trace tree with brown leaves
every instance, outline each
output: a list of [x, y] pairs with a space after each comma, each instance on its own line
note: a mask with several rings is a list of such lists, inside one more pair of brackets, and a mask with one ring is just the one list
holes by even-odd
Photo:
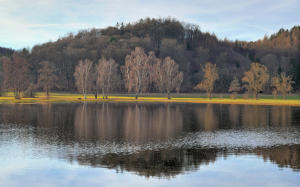
[[121, 69], [123, 74], [126, 90], [127, 88], [128, 92], [134, 91], [136, 95], [136, 99], [138, 99], [138, 95], [143, 92], [147, 91], [151, 82], [151, 71], [152, 67], [150, 63], [149, 64], [149, 59], [147, 55], [142, 48], [138, 47], [136, 47], [134, 51], [131, 52], [131, 54], [126, 56], [125, 60], [125, 64]]
[[167, 92], [168, 98], [169, 100], [170, 98], [170, 92], [177, 89], [178, 93], [183, 79], [183, 73], [179, 71], [179, 67], [173, 59], [169, 57], [166, 57], [163, 61], [159, 60], [157, 60], [155, 64], [153, 69], [154, 75], [154, 80], [156, 84], [156, 85], [161, 92]]
[[41, 69], [38, 70], [39, 74], [37, 86], [41, 88], [45, 91], [47, 97], [49, 97], [51, 89], [52, 89], [55, 87], [59, 87], [58, 83], [58, 79], [55, 73], [56, 73], [56, 70], [54, 66], [47, 61], [42, 61], [40, 64], [42, 65]]
[[86, 99], [86, 95], [91, 88], [92, 86], [92, 76], [93, 62], [87, 59], [83, 60], [80, 60], [78, 65], [76, 66], [75, 70], [74, 75], [76, 82], [77, 89], [84, 95], [84, 99]]
[[107, 59], [103, 57], [98, 61], [97, 70], [97, 86], [102, 90], [103, 98], [104, 100], [104, 98], [108, 99], [108, 95], [111, 91], [117, 87], [120, 81], [120, 79], [118, 73], [118, 64], [112, 59], [107, 60]]
[[242, 79], [243, 82], [247, 84], [245, 85], [244, 85], [248, 92], [253, 93], [255, 99], [257, 99], [258, 93], [259, 93], [264, 90], [265, 86], [269, 79], [269, 74], [267, 69], [266, 66], [263, 65], [258, 63], [252, 63], [251, 66], [250, 70], [244, 73], [244, 77]]
[[287, 73], [283, 72], [279, 75], [275, 75], [271, 80], [271, 84], [274, 88], [273, 93], [273, 95], [276, 95], [280, 92], [284, 97], [286, 100], [286, 94], [293, 90], [292, 85], [293, 83], [294, 85], [294, 81], [292, 81], [292, 77], [290, 76], [286, 76], [286, 74]]
[[236, 98], [237, 92], [241, 91], [241, 86], [239, 80], [235, 77], [232, 81], [231, 83], [228, 91], [231, 93], [231, 97], [234, 99]]
[[27, 88], [30, 82], [29, 69], [29, 65], [27, 59], [23, 55], [18, 53], [14, 53], [12, 57], [13, 58], [4, 57], [2, 58], [3, 66], [3, 71], [4, 77], [3, 75], [4, 83], [4, 87], [8, 90], [10, 90], [14, 92], [14, 94], [15, 98], [19, 99], [21, 97], [21, 93]]
[[213, 64], [209, 62], [205, 64], [204, 68], [202, 67], [203, 72], [204, 70], [204, 80], [198, 84], [195, 88], [196, 89], [204, 90], [206, 91], [209, 98], [210, 100], [212, 96], [212, 94], [214, 87], [215, 82], [219, 77], [217, 70], [216, 64], [213, 65]]

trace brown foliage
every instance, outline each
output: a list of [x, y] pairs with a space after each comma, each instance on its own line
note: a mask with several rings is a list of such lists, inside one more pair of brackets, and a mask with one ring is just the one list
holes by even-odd
[[271, 80], [271, 85], [274, 87], [273, 92], [274, 97], [279, 92], [286, 98], [287, 93], [289, 93], [292, 89], [292, 84], [294, 84], [294, 81], [292, 81], [292, 77], [288, 76], [287, 77], [284, 72], [279, 75], [274, 76]]
[[47, 98], [50, 94], [51, 89], [55, 87], [59, 87], [58, 83], [58, 79], [55, 73], [56, 73], [56, 70], [54, 66], [47, 61], [44, 61], [40, 63], [42, 66], [42, 68], [38, 71], [39, 73], [38, 83], [37, 86], [43, 88], [43, 90], [45, 91]]
[[201, 69], [204, 71], [204, 80], [195, 87], [196, 89], [205, 90], [207, 93], [209, 98], [211, 98], [214, 87], [215, 82], [219, 77], [215, 63], [213, 66], [213, 64], [209, 62], [207, 63], [206, 63], [204, 68]]
[[234, 100], [236, 97], [237, 92], [241, 91], [241, 86], [239, 80], [235, 77], [230, 84], [229, 90], [228, 91], [233, 95], [231, 95]]
[[[27, 59], [31, 66], [30, 69], [33, 78], [38, 76], [39, 64], [43, 60], [51, 62], [57, 70], [58, 83], [62, 86], [56, 89], [58, 91], [73, 91], [76, 87], [74, 74], [75, 68], [79, 60], [87, 58], [95, 62], [103, 56], [107, 59], [113, 58], [119, 66], [124, 65], [126, 56], [137, 46], [143, 47], [146, 51], [154, 51], [156, 56], [162, 59], [169, 56], [179, 65], [179, 69], [184, 73], [184, 79], [180, 89], [185, 92], [191, 92], [195, 86], [201, 81], [201, 67], [208, 61], [214, 62], [218, 68], [219, 79], [215, 82], [214, 91], [223, 93], [228, 91], [230, 83], [234, 77], [242, 77], [244, 72], [248, 70], [251, 62], [255, 61], [260, 62], [267, 66], [270, 76], [274, 76], [276, 73], [287, 72], [292, 76], [295, 82], [295, 89], [296, 93], [300, 88], [300, 64], [299, 45], [300, 27], [296, 26], [288, 30], [281, 30], [277, 33], [258, 41], [250, 42], [220, 40], [214, 34], [202, 32], [197, 25], [183, 24], [180, 21], [168, 18], [164, 19], [154, 19], [146, 18], [134, 23], [123, 24], [118, 26], [99, 29], [82, 30], [75, 34], [70, 34], [55, 41], [34, 46], [28, 54]], [[0, 56], [4, 54], [10, 56], [14, 51], [2, 53], [0, 47]], [[149, 91], [155, 91], [152, 83], [146, 90]], [[269, 85], [266, 85], [266, 91], [270, 92]], [[151, 76], [149, 80], [151, 83]]]
[[255, 98], [257, 98], [258, 93], [264, 90], [264, 88], [269, 79], [269, 74], [267, 69], [266, 66], [263, 65], [258, 63], [252, 63], [251, 66], [250, 70], [244, 73], [244, 77], [242, 79], [243, 82], [247, 84], [244, 85], [248, 92], [253, 93]]
[[18, 53], [14, 53], [12, 57], [13, 58], [4, 57], [2, 58], [3, 66], [3, 71], [4, 75], [3, 79], [4, 79], [3, 83], [5, 88], [10, 91], [13, 91], [16, 98], [20, 98], [21, 96], [21, 92], [23, 92], [28, 86], [30, 82], [29, 65], [27, 59], [23, 55]]

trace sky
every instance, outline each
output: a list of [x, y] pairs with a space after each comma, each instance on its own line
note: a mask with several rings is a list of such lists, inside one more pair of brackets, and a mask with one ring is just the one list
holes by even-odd
[[117, 22], [132, 23], [146, 17], [157, 18], [164, 18], [169, 17], [178, 19], [180, 21], [199, 25], [201, 30], [210, 32], [215, 34], [221, 39], [240, 40], [253, 41], [276, 32], [281, 28], [289, 29], [296, 25], [300, 25], [300, 0], [194, 0], [0, 0], [0, 46], [16, 49], [27, 48], [31, 48], [35, 45], [50, 41], [54, 41], [61, 37], [66, 36], [69, 32], [76, 33], [81, 29], [100, 28], [104, 28], [108, 26], [115, 26]]

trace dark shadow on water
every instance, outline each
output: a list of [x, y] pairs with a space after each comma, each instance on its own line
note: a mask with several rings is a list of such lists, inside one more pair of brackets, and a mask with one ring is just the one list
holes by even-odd
[[112, 168], [121, 171], [129, 171], [148, 177], [152, 176], [161, 177], [175, 177], [177, 174], [194, 171], [200, 169], [202, 165], [213, 164], [218, 158], [222, 158], [234, 155], [256, 155], [263, 158], [266, 161], [270, 161], [281, 168], [292, 168], [295, 172], [300, 171], [300, 145], [294, 146], [281, 146], [269, 148], [257, 148], [249, 150], [244, 149], [231, 150], [212, 148], [170, 149], [172, 150], [167, 149], [154, 151], [144, 151], [131, 154], [122, 154], [110, 153], [101, 157], [93, 155], [78, 155], [77, 160], [80, 164], [87, 165], [94, 167], [103, 167]]

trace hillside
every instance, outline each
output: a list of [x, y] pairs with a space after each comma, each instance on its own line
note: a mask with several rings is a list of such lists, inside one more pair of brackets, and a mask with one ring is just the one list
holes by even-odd
[[0, 57], [3, 56], [11, 56], [14, 52], [14, 50], [7, 48], [0, 47]]
[[[296, 83], [296, 90], [300, 90], [300, 61], [299, 57], [300, 37], [300, 27], [296, 26], [289, 30], [281, 30], [277, 33], [254, 42], [233, 41], [221, 40], [217, 38], [214, 34], [202, 32], [197, 25], [182, 23], [174, 19], [154, 19], [146, 18], [134, 23], [125, 24], [121, 23], [114, 26], [102, 29], [95, 29], [79, 31], [77, 34], [70, 34], [61, 38], [56, 41], [34, 46], [30, 52], [24, 50], [20, 53], [25, 53], [31, 66], [33, 81], [36, 81], [38, 69], [40, 68], [39, 63], [44, 60], [50, 61], [58, 70], [58, 75], [61, 86], [59, 90], [67, 91], [71, 91], [75, 90], [74, 78], [73, 75], [75, 67], [80, 59], [88, 58], [96, 63], [101, 56], [108, 58], [112, 58], [120, 65], [124, 64], [124, 60], [126, 55], [137, 46], [143, 47], [146, 52], [153, 51], [159, 57], [171, 56], [180, 65], [180, 70], [184, 72], [184, 80], [182, 87], [182, 92], [194, 92], [194, 86], [201, 80], [202, 76], [201, 65], [208, 61], [217, 64], [220, 77], [215, 86], [217, 92], [227, 92], [230, 83], [234, 77], [242, 78], [243, 74], [250, 66], [250, 62], [257, 61], [262, 63], [267, 66], [271, 74], [283, 71], [294, 76]], [[125, 92], [122, 88], [118, 91]]]

